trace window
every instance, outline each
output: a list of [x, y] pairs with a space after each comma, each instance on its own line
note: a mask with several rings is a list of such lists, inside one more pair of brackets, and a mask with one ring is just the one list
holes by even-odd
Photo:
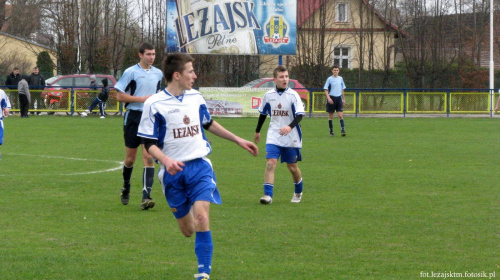
[[89, 77], [76, 77], [75, 80], [75, 86], [80, 87], [89, 87], [91, 82]]
[[295, 82], [291, 81], [289, 81], [288, 87], [293, 89], [294, 87], [295, 89]]
[[262, 88], [266, 88], [271, 87], [271, 88], [275, 86], [274, 81], [272, 80], [269, 81], [264, 83], [260, 86], [258, 87]]
[[335, 47], [334, 50], [334, 56], [333, 63], [334, 65], [338, 65], [341, 68], [349, 68], [349, 48], [347, 47]]
[[347, 4], [345, 3], [341, 3], [337, 4], [337, 22], [346, 22], [348, 21], [347, 14], [348, 10], [347, 8]]
[[58, 81], [56, 81], [56, 85], [57, 84], [61, 86], [73, 86], [73, 78], [71, 77], [69, 78], [64, 78]]

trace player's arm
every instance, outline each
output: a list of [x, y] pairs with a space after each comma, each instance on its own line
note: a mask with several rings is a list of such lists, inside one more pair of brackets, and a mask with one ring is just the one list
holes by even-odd
[[233, 142], [245, 149], [253, 155], [256, 156], [258, 155], [258, 147], [254, 144], [251, 142], [241, 138], [235, 135], [226, 129], [215, 121], [211, 120], [210, 122], [204, 125], [205, 130], [206, 129], [217, 136]]
[[134, 96], [118, 91], [117, 92], [117, 100], [118, 102], [127, 103], [131, 103], [138, 102], [143, 103], [152, 95], [142, 96]]
[[265, 114], [260, 114], [259, 117], [258, 123], [256, 128], [254, 138], [254, 142], [257, 144], [260, 140], [260, 132], [263, 125], [266, 119], [267, 115]]
[[280, 135], [286, 135], [290, 133], [294, 127], [295, 127], [299, 124], [303, 117], [303, 115], [296, 115], [292, 122], [289, 125], [282, 128], [280, 128]]
[[166, 169], [169, 174], [174, 175], [178, 172], [183, 170], [182, 166], [186, 166], [183, 162], [177, 161], [167, 156], [160, 150], [156, 144], [156, 139], [143, 138], [142, 137], [144, 146], [149, 154], [164, 165]]

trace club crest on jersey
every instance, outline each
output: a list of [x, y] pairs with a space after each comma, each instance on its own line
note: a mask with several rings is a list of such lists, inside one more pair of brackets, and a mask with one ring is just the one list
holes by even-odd
[[186, 125], [189, 125], [190, 121], [190, 119], [186, 114], [183, 119], [183, 123]]
[[281, 103], [278, 104], [278, 109], [281, 109], [282, 107]]
[[282, 16], [275, 15], [271, 17], [264, 27], [267, 33], [267, 36], [264, 36], [264, 42], [268, 44], [276, 44], [274, 45], [286, 44], [289, 42], [290, 38], [286, 36], [288, 29], [288, 25]]

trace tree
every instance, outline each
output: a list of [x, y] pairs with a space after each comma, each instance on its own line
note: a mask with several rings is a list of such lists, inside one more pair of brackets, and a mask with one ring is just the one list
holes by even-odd
[[53, 70], [55, 65], [53, 63], [49, 53], [46, 51], [41, 51], [37, 57], [37, 66], [38, 66], [41, 73], [43, 73], [46, 79], [52, 77]]

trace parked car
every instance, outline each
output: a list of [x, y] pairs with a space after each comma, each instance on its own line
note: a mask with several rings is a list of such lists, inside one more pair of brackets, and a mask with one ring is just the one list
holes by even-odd
[[[73, 87], [77, 92], [77, 99], [79, 102], [85, 102], [85, 99], [90, 99], [89, 93], [84, 90], [89, 90], [90, 82], [90, 76], [95, 75], [96, 77], [96, 87], [102, 87], [102, 83], [101, 80], [105, 78], [108, 80], [108, 85], [111, 87], [115, 86], [116, 80], [112, 75], [98, 74], [71, 74], [69, 75], [61, 75], [55, 76], [46, 80], [46, 87], [42, 93], [42, 98], [46, 100], [49, 95], [57, 95], [61, 96], [60, 102], [57, 107], [67, 108], [68, 104], [69, 96], [66, 91], [60, 91], [66, 87]], [[116, 100], [116, 91], [112, 90], [111, 89], [109, 99], [113, 99]]]
[[[301, 83], [294, 79], [289, 79], [289, 83], [288, 86], [293, 89], [298, 93], [304, 104], [306, 111], [308, 108], [309, 92]], [[244, 85], [243, 86], [243, 87], [252, 88], [274, 88], [275, 86], [274, 79], [272, 78], [261, 78], [252, 81]]]

